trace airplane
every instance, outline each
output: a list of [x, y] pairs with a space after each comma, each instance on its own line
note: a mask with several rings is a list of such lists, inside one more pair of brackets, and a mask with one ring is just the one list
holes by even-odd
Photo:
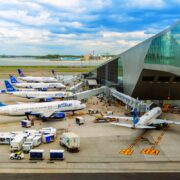
[[110, 118], [115, 118], [119, 120], [120, 119], [128, 120], [132, 121], [132, 124], [119, 123], [119, 122], [114, 123], [110, 123], [110, 124], [119, 126], [126, 127], [134, 129], [153, 129], [158, 128], [163, 126], [167, 126], [171, 124], [180, 125], [180, 121], [167, 120], [159, 119], [158, 118], [162, 113], [162, 111], [160, 107], [157, 107], [153, 108], [149, 111], [144, 114], [143, 116], [139, 117], [138, 116], [137, 110], [136, 108], [132, 111], [133, 117], [114, 116], [105, 116], [103, 117]]
[[29, 76], [25, 76], [20, 68], [19, 70], [18, 68], [18, 72], [19, 76], [18, 79], [29, 82], [46, 82], [44, 83], [53, 82], [57, 82], [57, 79], [54, 77], [41, 77]]
[[53, 73], [54, 77], [61, 81], [63, 84], [67, 85], [73, 83], [75, 81], [80, 79], [80, 76], [78, 75], [73, 75], [75, 76], [71, 75], [60, 75], [56, 74], [54, 70], [52, 70], [52, 75]]
[[57, 119], [64, 118], [65, 116], [65, 112], [73, 112], [73, 115], [75, 111], [76, 111], [84, 109], [86, 106], [86, 105], [77, 100], [71, 100], [67, 101], [56, 101], [52, 102], [34, 103], [27, 103], [11, 105], [7, 105], [1, 102], [0, 103], [0, 114], [5, 115], [19, 116], [26, 115], [29, 120], [29, 115], [30, 115], [34, 116], [43, 120], [53, 119]]
[[44, 101], [52, 101], [54, 99], [65, 98], [69, 97], [73, 97], [75, 95], [71, 92], [54, 91], [49, 92], [37, 91], [19, 91], [12, 86], [9, 82], [10, 81], [5, 80], [4, 83], [5, 83], [6, 91], [7, 94], [12, 94], [16, 96], [30, 99]]
[[18, 82], [14, 76], [10, 75], [10, 80], [13, 85], [17, 87], [30, 88], [39, 90], [44, 91], [46, 91], [50, 88], [54, 88], [63, 89], [67, 87], [61, 83], [57, 82], [59, 83], [42, 83], [44, 82], [40, 83], [26, 83]]

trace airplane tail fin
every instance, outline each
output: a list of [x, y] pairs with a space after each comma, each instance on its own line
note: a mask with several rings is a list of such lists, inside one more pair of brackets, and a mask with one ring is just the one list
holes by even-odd
[[6, 80], [4, 81], [7, 92], [11, 92], [18, 91]]
[[135, 125], [139, 122], [139, 118], [138, 113], [136, 108], [132, 111], [133, 119], [133, 124]]
[[52, 69], [52, 73], [55, 78], [57, 78], [57, 75], [54, 69]]
[[1, 102], [0, 103], [0, 107], [7, 106], [7, 105]]
[[25, 77], [25, 76], [20, 68], [19, 70], [18, 68], [18, 73], [20, 77]]
[[11, 83], [14, 84], [15, 83], [19, 83], [15, 77], [16, 76], [10, 75], [9, 75]]
[[55, 77], [55, 71], [56, 70], [52, 69], [52, 73]]

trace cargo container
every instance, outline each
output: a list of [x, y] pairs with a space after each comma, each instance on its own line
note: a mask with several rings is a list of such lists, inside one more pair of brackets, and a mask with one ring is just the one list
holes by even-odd
[[76, 117], [75, 121], [76, 119], [76, 124], [80, 125], [79, 126], [84, 124], [85, 122], [84, 118], [82, 117]]
[[33, 146], [37, 147], [38, 146], [42, 143], [42, 137], [40, 136], [35, 136], [33, 140]]
[[10, 150], [13, 151], [18, 151], [22, 149], [22, 146], [24, 142], [24, 140], [23, 136], [19, 136], [21, 135], [17, 136], [11, 141], [10, 146]]
[[30, 157], [29, 155], [30, 160], [43, 160], [44, 158], [44, 150], [40, 149], [35, 150], [37, 149], [34, 149], [30, 150]]
[[50, 143], [51, 141], [51, 137], [48, 133], [47, 135], [43, 135], [42, 139], [43, 143]]
[[10, 133], [0, 133], [0, 144], [6, 144], [10, 145], [11, 141], [14, 139], [15, 135]]
[[55, 135], [53, 134], [46, 134], [48, 135], [43, 135], [42, 140], [44, 143], [49, 143], [54, 141], [55, 139]]
[[35, 129], [27, 129], [23, 132], [28, 133], [32, 135], [37, 133], [40, 132]]
[[46, 128], [42, 128], [41, 132], [42, 132], [43, 135], [52, 134], [54, 134], [56, 138], [56, 129], [52, 127], [48, 127]]
[[50, 150], [50, 155], [49, 153], [50, 157], [50, 160], [63, 160], [64, 156], [64, 150]]
[[22, 120], [21, 122], [21, 126], [26, 128], [31, 127], [31, 121], [27, 120]]
[[64, 146], [66, 147], [68, 151], [78, 151], [80, 147], [80, 138], [77, 134], [70, 132], [66, 133], [63, 133], [60, 138], [60, 145]]
[[22, 144], [22, 149], [24, 153], [29, 153], [29, 152], [33, 147], [33, 142], [24, 142], [23, 146]]
[[30, 135], [26, 138], [26, 142], [33, 142], [33, 141], [35, 137], [34, 135]]

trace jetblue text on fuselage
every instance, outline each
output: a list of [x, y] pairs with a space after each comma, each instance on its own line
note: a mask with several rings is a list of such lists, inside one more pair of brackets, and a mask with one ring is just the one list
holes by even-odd
[[58, 104], [58, 108], [67, 107], [73, 106], [72, 105], [72, 103], [61, 103], [63, 104]]

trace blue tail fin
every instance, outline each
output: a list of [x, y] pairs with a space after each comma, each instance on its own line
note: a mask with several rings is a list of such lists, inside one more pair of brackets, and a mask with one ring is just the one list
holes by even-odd
[[10, 76], [10, 80], [12, 84], [17, 83], [19, 83], [13, 75], [8, 75]]
[[11, 92], [18, 91], [6, 80], [4, 81], [7, 92]]
[[138, 113], [136, 108], [132, 111], [133, 119], [133, 123], [134, 125], [138, 123], [139, 122], [139, 118]]
[[19, 70], [18, 68], [18, 73], [20, 77], [25, 77], [25, 76], [20, 68]]
[[6, 106], [7, 105], [1, 102], [0, 103], [0, 107]]

